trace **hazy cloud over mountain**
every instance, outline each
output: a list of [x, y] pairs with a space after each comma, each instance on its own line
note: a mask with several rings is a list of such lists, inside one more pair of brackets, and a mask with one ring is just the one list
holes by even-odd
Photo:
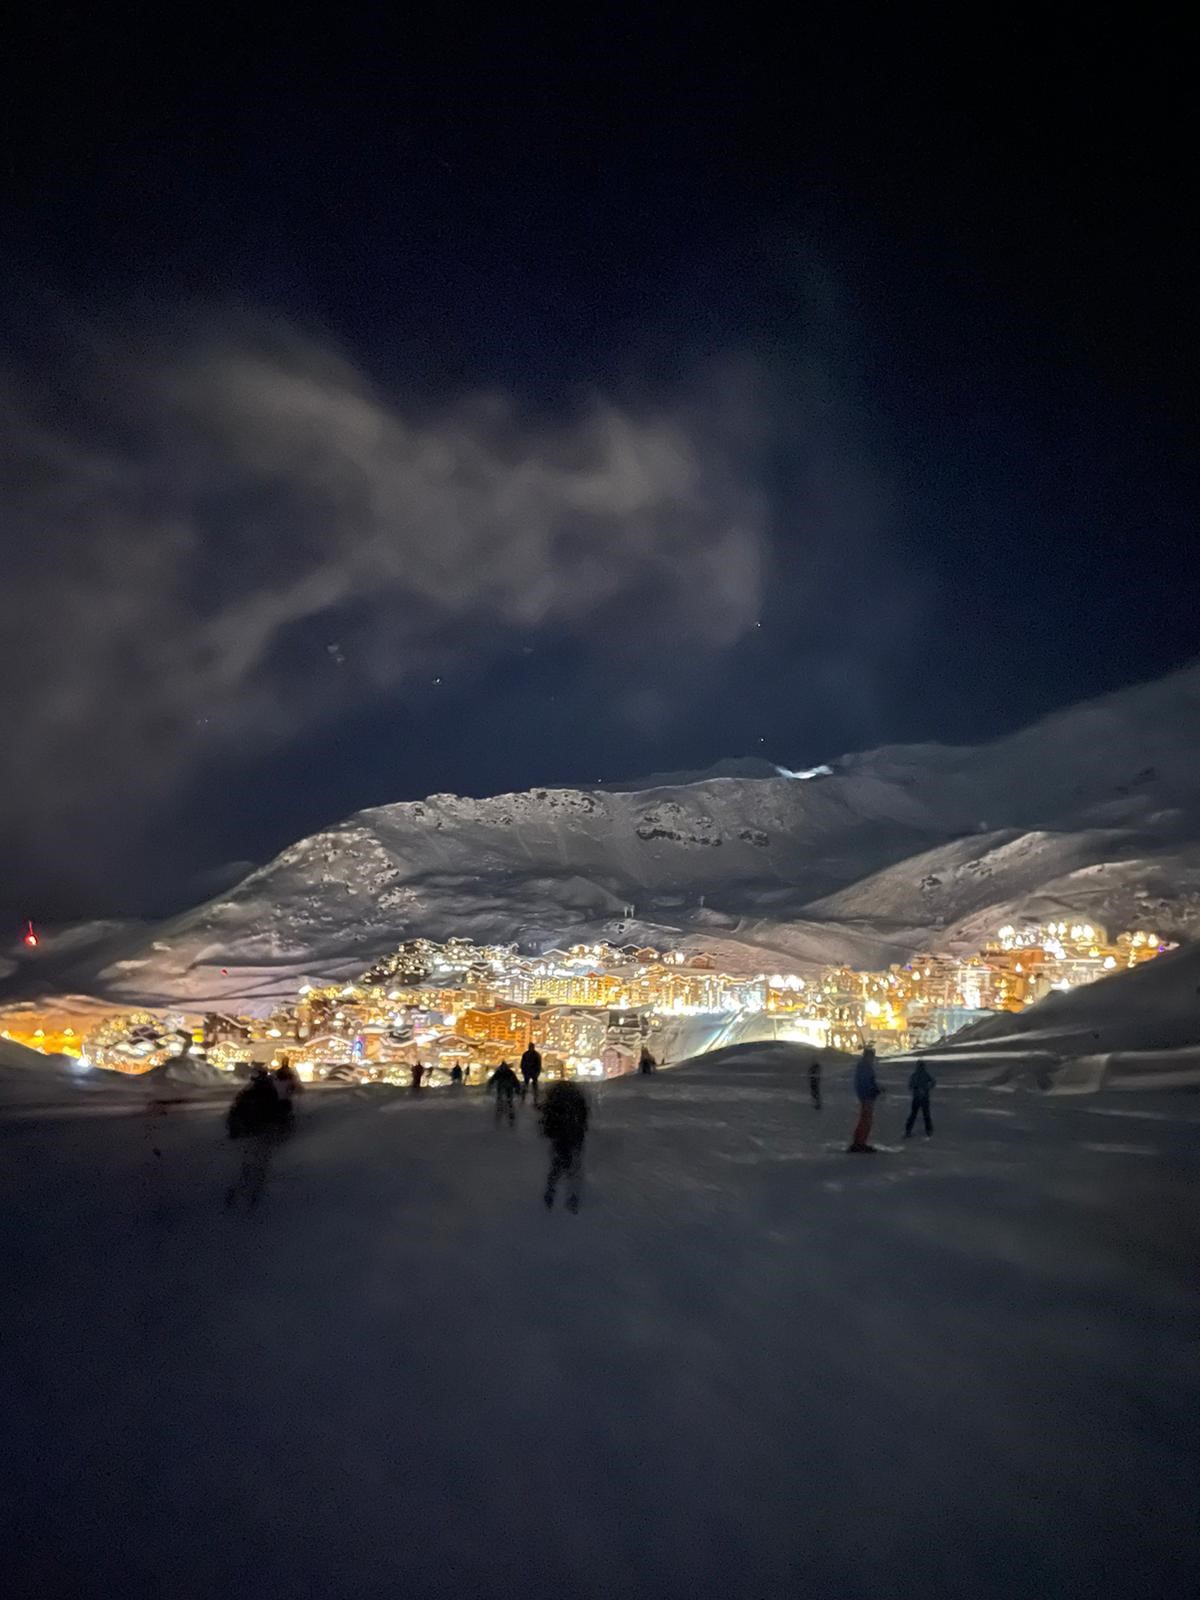
[[107, 809], [115, 787], [136, 816], [208, 759], [244, 742], [277, 746], [337, 713], [453, 667], [461, 678], [543, 632], [614, 650], [613, 676], [636, 675], [637, 640], [649, 626], [699, 655], [717, 654], [740, 638], [759, 615], [766, 549], [761, 502], [713, 408], [685, 396], [632, 408], [595, 396], [556, 417], [527, 415], [512, 396], [481, 392], [431, 406], [387, 396], [348, 357], [281, 324], [241, 319], [207, 322], [187, 338], [74, 341], [50, 374], [11, 368], [0, 379], [8, 451], [1, 505], [13, 556], [0, 607], [11, 649], [0, 724], [6, 749], [20, 753], [26, 793], [36, 792], [43, 821]]

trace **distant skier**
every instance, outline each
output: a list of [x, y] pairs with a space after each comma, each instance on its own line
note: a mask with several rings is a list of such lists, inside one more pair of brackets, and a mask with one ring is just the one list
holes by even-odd
[[882, 1092], [876, 1077], [876, 1053], [873, 1045], [867, 1044], [854, 1069], [854, 1090], [860, 1105], [859, 1117], [848, 1149], [849, 1153], [875, 1153], [876, 1149], [869, 1141], [873, 1121], [875, 1102]]
[[231, 1105], [226, 1120], [229, 1138], [244, 1140], [239, 1174], [226, 1193], [225, 1205], [232, 1208], [239, 1197], [244, 1197], [249, 1208], [254, 1209], [264, 1192], [270, 1162], [279, 1141], [286, 1130], [286, 1112], [274, 1081], [264, 1065], [253, 1067], [250, 1082], [239, 1091]]
[[657, 1064], [654, 1057], [649, 1050], [647, 1046], [643, 1045], [640, 1053], [638, 1070], [640, 1074], [649, 1075], [655, 1071]]
[[496, 1095], [495, 1119], [498, 1124], [505, 1117], [510, 1127], [515, 1126], [515, 1097], [519, 1088], [519, 1081], [511, 1066], [506, 1061], [501, 1063], [492, 1076], [487, 1085], [488, 1090]]
[[820, 1110], [822, 1106], [821, 1090], [822, 1086], [822, 1069], [820, 1060], [815, 1058], [811, 1061], [808, 1071], [808, 1078], [810, 1094], [814, 1108]]
[[923, 1117], [926, 1137], [931, 1136], [933, 1132], [930, 1103], [930, 1095], [937, 1082], [923, 1062], [919, 1061], [917, 1067], [910, 1076], [908, 1086], [912, 1096], [911, 1106], [905, 1128], [905, 1138], [911, 1137], [919, 1113]]
[[531, 1090], [534, 1106], [539, 1104], [539, 1081], [542, 1070], [542, 1056], [531, 1041], [520, 1058], [521, 1092], [523, 1099], [527, 1091]]
[[541, 1114], [542, 1133], [549, 1140], [552, 1152], [544, 1199], [547, 1208], [552, 1209], [559, 1179], [565, 1176], [567, 1181], [567, 1209], [573, 1213], [579, 1209], [583, 1150], [589, 1115], [588, 1101], [582, 1090], [574, 1082], [560, 1081], [551, 1085], [546, 1094]]
[[452, 1086], [457, 1087], [462, 1087], [463, 1083], [463, 1071], [462, 1066], [456, 1063], [451, 1069], [450, 1076]]
[[424, 1065], [418, 1061], [411, 1066], [411, 1088], [414, 1093], [420, 1091], [425, 1071]]

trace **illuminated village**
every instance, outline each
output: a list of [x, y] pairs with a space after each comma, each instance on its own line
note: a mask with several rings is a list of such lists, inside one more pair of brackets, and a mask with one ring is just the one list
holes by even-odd
[[760, 1036], [855, 1051], [871, 1040], [882, 1053], [927, 1046], [990, 1013], [1021, 1010], [1054, 990], [1068, 990], [1147, 960], [1172, 947], [1149, 930], [1125, 931], [1110, 942], [1103, 930], [1086, 923], [1057, 922], [1024, 928], [1004, 927], [978, 953], [967, 956], [928, 954], [875, 973], [837, 965], [799, 974], [732, 975], [719, 970], [710, 954], [593, 944], [529, 955], [512, 945], [480, 946], [464, 939], [408, 941], [351, 982], [305, 982], [294, 1001], [268, 1016], [113, 1013], [97, 1023], [18, 1010], [4, 1015], [3, 1036], [46, 1053], [78, 1057], [90, 1066], [138, 1074], [185, 1055], [231, 1072], [241, 1064], [290, 1062], [306, 1080], [408, 1082], [414, 1063], [424, 1064], [427, 1084], [448, 1083], [454, 1066], [476, 1084], [503, 1059], [515, 1060], [531, 1041], [542, 1051], [548, 1076], [605, 1077], [632, 1070], [644, 1045], [661, 1060], [669, 1060], [683, 1019], [697, 1019], [687, 1053], [721, 1044], [732, 1027], [750, 1020]]

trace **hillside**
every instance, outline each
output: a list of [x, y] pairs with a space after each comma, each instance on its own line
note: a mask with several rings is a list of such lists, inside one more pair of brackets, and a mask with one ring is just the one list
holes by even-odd
[[844, 757], [806, 778], [757, 762], [723, 764], [722, 773], [633, 790], [550, 788], [480, 799], [445, 794], [369, 809], [289, 847], [227, 892], [165, 923], [87, 945], [78, 959], [26, 960], [6, 988], [67, 987], [140, 1003], [267, 1005], [307, 975], [353, 973], [405, 936], [459, 934], [535, 946], [590, 937], [701, 943], [733, 966], [846, 961], [865, 966], [903, 958], [918, 948], [974, 943], [1005, 919], [1078, 913], [1111, 926], [1147, 921], [1175, 936], [1200, 924], [1200, 666], [1063, 711], [1002, 740], [976, 747], [892, 746]]

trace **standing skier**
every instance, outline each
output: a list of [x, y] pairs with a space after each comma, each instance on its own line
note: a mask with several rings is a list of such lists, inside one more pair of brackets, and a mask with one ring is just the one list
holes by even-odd
[[424, 1066], [419, 1060], [411, 1066], [411, 1088], [414, 1093], [420, 1091], [425, 1070]]
[[230, 1138], [243, 1140], [241, 1166], [237, 1177], [226, 1192], [225, 1205], [231, 1208], [240, 1196], [244, 1196], [249, 1208], [254, 1209], [264, 1192], [269, 1166], [275, 1149], [286, 1128], [286, 1113], [275, 1085], [265, 1066], [260, 1065], [253, 1068], [249, 1083], [237, 1093], [227, 1115], [227, 1128]]
[[808, 1078], [810, 1094], [814, 1108], [820, 1110], [822, 1105], [821, 1092], [822, 1069], [820, 1061], [815, 1058], [811, 1061], [808, 1071]]
[[656, 1069], [657, 1062], [645, 1044], [641, 1049], [639, 1060], [639, 1073], [646, 1075], [652, 1074]]
[[873, 1045], [867, 1044], [854, 1069], [854, 1090], [860, 1106], [859, 1117], [848, 1149], [848, 1153], [875, 1153], [875, 1148], [869, 1141], [873, 1121], [875, 1102], [882, 1092], [876, 1077], [876, 1053]]
[[917, 1066], [911, 1075], [908, 1084], [912, 1097], [911, 1106], [905, 1128], [905, 1138], [911, 1137], [919, 1113], [923, 1116], [926, 1138], [933, 1132], [930, 1103], [930, 1092], [937, 1082], [923, 1062], [919, 1061]]
[[496, 1107], [495, 1118], [497, 1125], [505, 1116], [510, 1127], [515, 1126], [515, 1097], [519, 1087], [517, 1075], [505, 1060], [499, 1066], [488, 1083], [487, 1088], [496, 1095]]
[[589, 1113], [588, 1101], [581, 1089], [573, 1082], [562, 1081], [552, 1084], [546, 1095], [541, 1115], [542, 1131], [550, 1143], [552, 1153], [544, 1199], [547, 1209], [552, 1208], [559, 1179], [565, 1175], [568, 1189], [566, 1207], [573, 1213], [579, 1209], [582, 1157]]
[[523, 1099], [527, 1091], [532, 1090], [532, 1097], [535, 1107], [539, 1102], [539, 1080], [542, 1070], [542, 1056], [531, 1041], [520, 1058], [521, 1092]]

